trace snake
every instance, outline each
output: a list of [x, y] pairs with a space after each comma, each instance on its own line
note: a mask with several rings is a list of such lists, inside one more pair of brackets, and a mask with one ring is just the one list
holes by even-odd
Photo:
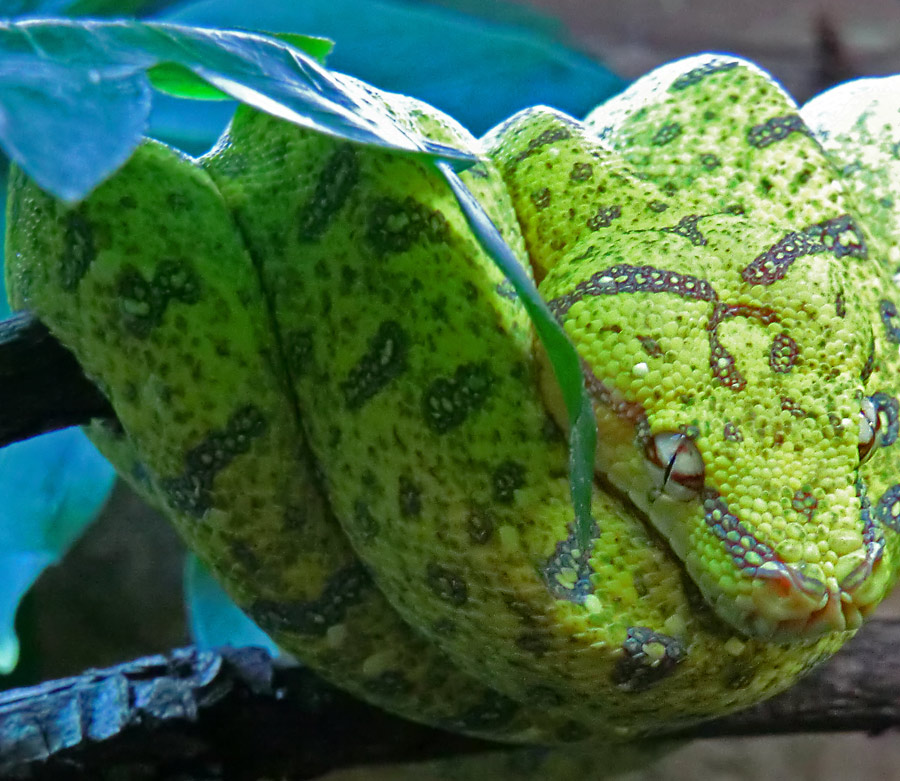
[[440, 169], [427, 159], [334, 138], [242, 105], [215, 147], [198, 159], [146, 138], [121, 168], [78, 204], [62, 203], [15, 169], [10, 174], [6, 278], [12, 307], [34, 312], [77, 359], [113, 406], [115, 420], [92, 420], [84, 429], [127, 482], [174, 525], [239, 606], [284, 648], [329, 681], [395, 714], [450, 730], [511, 743], [558, 744], [596, 738], [613, 744], [676, 729], [753, 704], [783, 689], [842, 647], [896, 579], [900, 540], [898, 292], [897, 110], [886, 119], [863, 100], [852, 122], [828, 124], [847, 102], [827, 94], [802, 111], [771, 76], [748, 61], [725, 55], [698, 55], [657, 68], [580, 120], [546, 107], [529, 107], [477, 140], [453, 119], [421, 101], [335, 75], [389, 111], [399, 125], [479, 157], [460, 177], [486, 211], [578, 352], [598, 431], [588, 549], [579, 543], [568, 483], [568, 419], [552, 366], [520, 297], [477, 240]]

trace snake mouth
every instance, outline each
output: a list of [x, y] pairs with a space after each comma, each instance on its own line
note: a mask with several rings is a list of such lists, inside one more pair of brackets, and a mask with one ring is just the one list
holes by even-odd
[[752, 635], [777, 640], [813, 639], [830, 633], [853, 631], [859, 628], [863, 619], [879, 602], [888, 584], [890, 574], [882, 559], [882, 549], [871, 543], [867, 549], [865, 559], [839, 582], [832, 577], [829, 584], [804, 574], [799, 567], [771, 560], [757, 570], [751, 586], [748, 616], [738, 624]]

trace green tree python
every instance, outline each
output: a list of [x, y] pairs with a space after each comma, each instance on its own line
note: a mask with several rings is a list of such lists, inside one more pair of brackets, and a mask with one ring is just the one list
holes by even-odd
[[771, 77], [738, 58], [703, 55], [657, 69], [580, 121], [541, 106], [521, 112], [479, 140], [426, 103], [366, 88], [402, 124], [481, 156], [462, 177], [494, 220], [578, 350], [598, 424], [591, 549], [578, 549], [567, 480], [567, 422], [556, 382], [521, 301], [478, 244], [444, 179], [430, 162], [328, 137], [242, 107], [215, 148], [198, 160], [147, 139], [120, 170], [77, 206], [61, 205], [16, 170], [10, 180], [7, 281], [12, 305], [34, 311], [75, 355], [115, 407], [117, 422], [93, 421], [88, 434], [137, 491], [166, 515], [243, 609], [283, 646], [332, 682], [395, 713], [453, 730], [513, 742], [622, 741], [722, 714], [774, 694], [842, 646], [892, 585], [898, 565], [900, 498], [898, 411], [897, 223], [893, 202], [897, 152], [888, 127], [861, 119], [840, 132], [810, 125]]

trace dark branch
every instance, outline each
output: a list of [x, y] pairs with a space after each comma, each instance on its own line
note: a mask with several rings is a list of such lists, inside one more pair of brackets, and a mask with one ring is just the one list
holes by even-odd
[[85, 375], [73, 355], [56, 340], [44, 325], [28, 312], [22, 312], [0, 322], [0, 447], [53, 430], [86, 423], [96, 417], [115, 417], [107, 399]]
[[[264, 777], [314, 778], [342, 767], [389, 762], [410, 762], [504, 748], [413, 724], [361, 703], [300, 668], [277, 668], [266, 653], [258, 649], [227, 650], [220, 653], [186, 649], [0, 695], [0, 777], [82, 780], [116, 776], [116, 770], [132, 773], [121, 777], [248, 780]], [[791, 690], [755, 708], [682, 731], [677, 736], [687, 738], [861, 730], [880, 731], [900, 725], [900, 660], [884, 650], [900, 645], [900, 621], [872, 621], [846, 649]]]

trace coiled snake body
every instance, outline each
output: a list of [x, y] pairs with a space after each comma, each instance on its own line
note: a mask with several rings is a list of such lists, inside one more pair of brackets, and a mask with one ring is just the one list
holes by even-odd
[[[889, 277], [897, 259], [890, 152], [867, 135], [864, 119], [845, 133], [815, 135], [769, 76], [739, 59], [703, 55], [657, 70], [581, 122], [542, 107], [520, 113], [478, 142], [433, 108], [407, 97], [370, 92], [403, 122], [485, 157], [463, 176], [526, 266], [580, 353], [599, 428], [591, 550], [578, 550], [567, 483], [566, 420], [553, 376], [520, 301], [474, 240], [447, 184], [427, 162], [341, 142], [242, 107], [217, 147], [198, 161], [148, 139], [121, 170], [76, 207], [61, 206], [16, 171], [11, 181], [7, 276], [12, 304], [38, 313], [112, 400], [120, 425], [95, 422], [88, 432], [125, 478], [165, 513], [246, 611], [282, 645], [320, 673], [360, 696], [408, 717], [477, 735], [522, 742], [567, 742], [592, 735], [621, 740], [726, 712], [773, 694], [841, 646], [894, 581], [900, 523], [897, 292]], [[881, 157], [841, 172], [855, 145]]]

